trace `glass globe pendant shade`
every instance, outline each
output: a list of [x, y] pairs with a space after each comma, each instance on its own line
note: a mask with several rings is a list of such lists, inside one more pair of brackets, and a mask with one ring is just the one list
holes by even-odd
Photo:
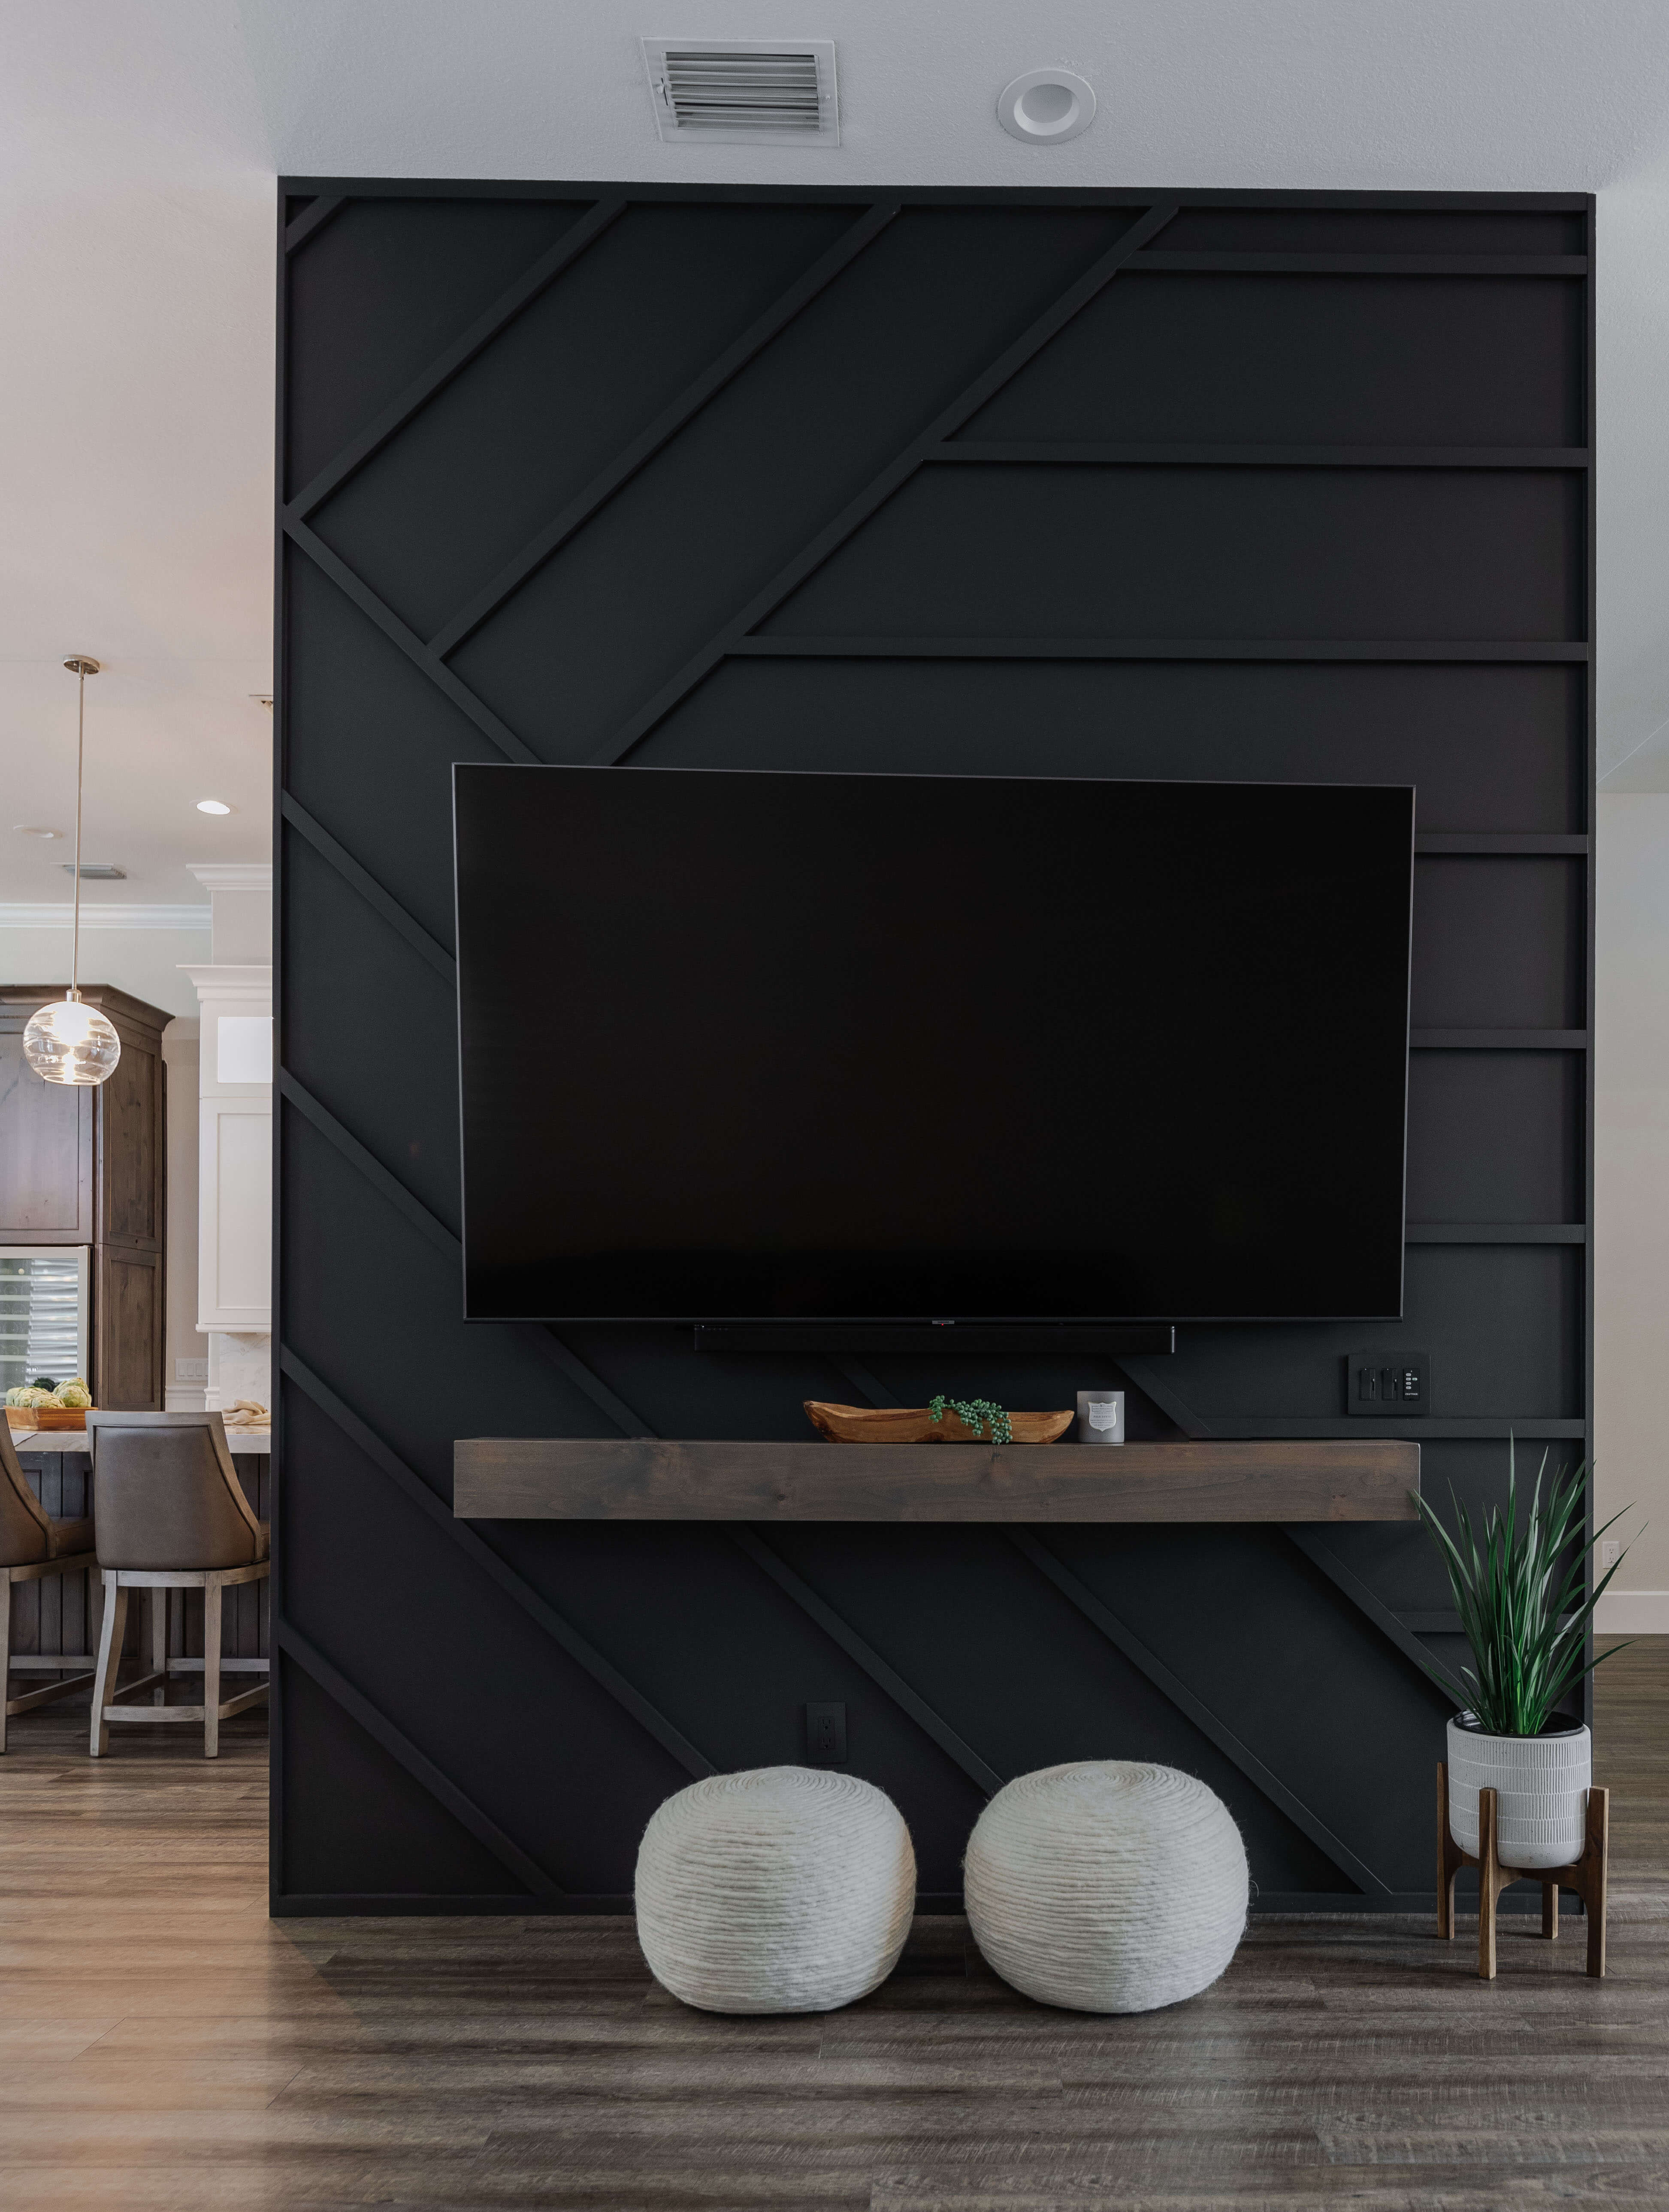
[[103, 1083], [115, 1069], [120, 1057], [121, 1045], [114, 1027], [100, 1011], [75, 996], [40, 1007], [24, 1031], [23, 1050], [29, 1066], [46, 1082], [67, 1085], [90, 1086]]

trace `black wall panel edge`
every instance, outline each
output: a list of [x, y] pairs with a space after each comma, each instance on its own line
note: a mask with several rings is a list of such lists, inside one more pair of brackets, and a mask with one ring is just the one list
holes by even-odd
[[[987, 1365], [707, 1355], [665, 1330], [465, 1328], [458, 1316], [455, 1046], [450, 1017], [450, 766], [463, 758], [1416, 781], [1422, 817], [1407, 1322], [1433, 1364], [1424, 1484], [1475, 1506], [1502, 1494], [1509, 1435], [1570, 1465], [1588, 1452], [1593, 1385], [1593, 202], [1583, 194], [1293, 193], [283, 179], [279, 193], [275, 691], [276, 1332], [272, 1899], [274, 1914], [626, 1912], [643, 1822], [692, 1773], [804, 1759], [804, 1704], [845, 1702], [853, 1767], [894, 1795], [916, 1837], [925, 1911], [956, 1911], [965, 1837], [991, 1781], [1077, 1756], [1156, 1758], [1206, 1777], [1246, 1833], [1260, 1912], [1427, 1910], [1431, 1786], [1446, 1706], [1419, 1662], [1456, 1656], [1447, 1585], [1417, 1529], [1051, 1529], [1047, 1554], [983, 1529], [677, 1528], [452, 1522], [452, 1437], [530, 1431], [793, 1437], [807, 1395], [901, 1401], [986, 1386], [1017, 1405], [1124, 1383], [1132, 1434], [1320, 1435], [1344, 1427], [1338, 1330], [1185, 1331], [1176, 1360]], [[986, 581], [954, 637], [786, 636], [832, 591], [861, 598], [889, 532], [978, 531], [1023, 469], [1029, 516], [1110, 499], [1122, 470], [1158, 515], [1173, 475], [1278, 561], [1217, 556], [1211, 582], [1108, 562], [1059, 635], [1033, 576]], [[1421, 611], [1429, 531], [1472, 532], [1463, 637]], [[957, 479], [953, 501], [905, 496], [932, 470]], [[1327, 568], [1360, 542], [1351, 599]]]

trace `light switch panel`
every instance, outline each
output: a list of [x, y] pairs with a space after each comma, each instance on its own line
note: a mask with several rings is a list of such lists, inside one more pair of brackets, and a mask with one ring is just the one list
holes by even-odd
[[1347, 1355], [1345, 1364], [1347, 1412], [1350, 1416], [1402, 1420], [1425, 1416], [1429, 1407], [1429, 1355], [1423, 1351], [1362, 1351]]

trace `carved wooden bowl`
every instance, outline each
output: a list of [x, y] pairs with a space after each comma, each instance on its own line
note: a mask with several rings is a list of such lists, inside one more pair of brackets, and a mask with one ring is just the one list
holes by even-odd
[[[983, 1432], [976, 1433], [948, 1408], [937, 1423], [928, 1408], [875, 1409], [810, 1401], [803, 1402], [809, 1419], [823, 1436], [835, 1442], [974, 1443], [991, 1441]], [[1049, 1443], [1059, 1440], [1073, 1422], [1074, 1412], [1009, 1413], [1014, 1443]]]

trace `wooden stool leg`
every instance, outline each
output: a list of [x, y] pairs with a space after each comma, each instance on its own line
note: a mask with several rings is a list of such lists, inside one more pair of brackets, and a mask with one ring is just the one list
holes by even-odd
[[9, 1569], [0, 1565], [0, 1754], [6, 1750], [7, 1709], [9, 1690], [10, 1625], [12, 1585]]
[[106, 1707], [112, 1702], [115, 1694], [125, 1630], [128, 1590], [118, 1583], [113, 1571], [106, 1571], [103, 1577], [104, 1599], [98, 1662], [92, 1702], [90, 1755], [99, 1757], [108, 1750], [108, 1724], [104, 1717]]
[[203, 1756], [208, 1759], [217, 1758], [221, 1696], [221, 1668], [223, 1584], [216, 1575], [205, 1577], [204, 1596], [203, 1716], [204, 1735]]
[[1439, 1940], [1454, 1940], [1455, 1930], [1454, 1884], [1462, 1860], [1459, 1846], [1454, 1843], [1451, 1829], [1447, 1761], [1440, 1761], [1436, 1768], [1438, 1930]]
[[161, 1676], [162, 1680], [151, 1693], [152, 1706], [165, 1706], [167, 1702], [167, 1590], [162, 1586], [153, 1586], [148, 1593], [150, 1638], [150, 1671]]
[[1494, 1979], [1496, 1974], [1496, 1905], [1502, 1885], [1498, 1850], [1497, 1796], [1494, 1788], [1483, 1788], [1479, 1791], [1478, 1849], [1478, 1978]]
[[1547, 1940], [1557, 1941], [1559, 1934], [1559, 1884], [1555, 1881], [1542, 1883], [1543, 1900], [1542, 1934]]
[[1587, 1916], [1587, 1972], [1590, 1978], [1604, 1978], [1606, 1968], [1606, 1914], [1608, 1879], [1609, 1793], [1606, 1788], [1594, 1788], [1587, 1793], [1585, 1845], [1581, 1864], [1586, 1878], [1584, 1901]]

